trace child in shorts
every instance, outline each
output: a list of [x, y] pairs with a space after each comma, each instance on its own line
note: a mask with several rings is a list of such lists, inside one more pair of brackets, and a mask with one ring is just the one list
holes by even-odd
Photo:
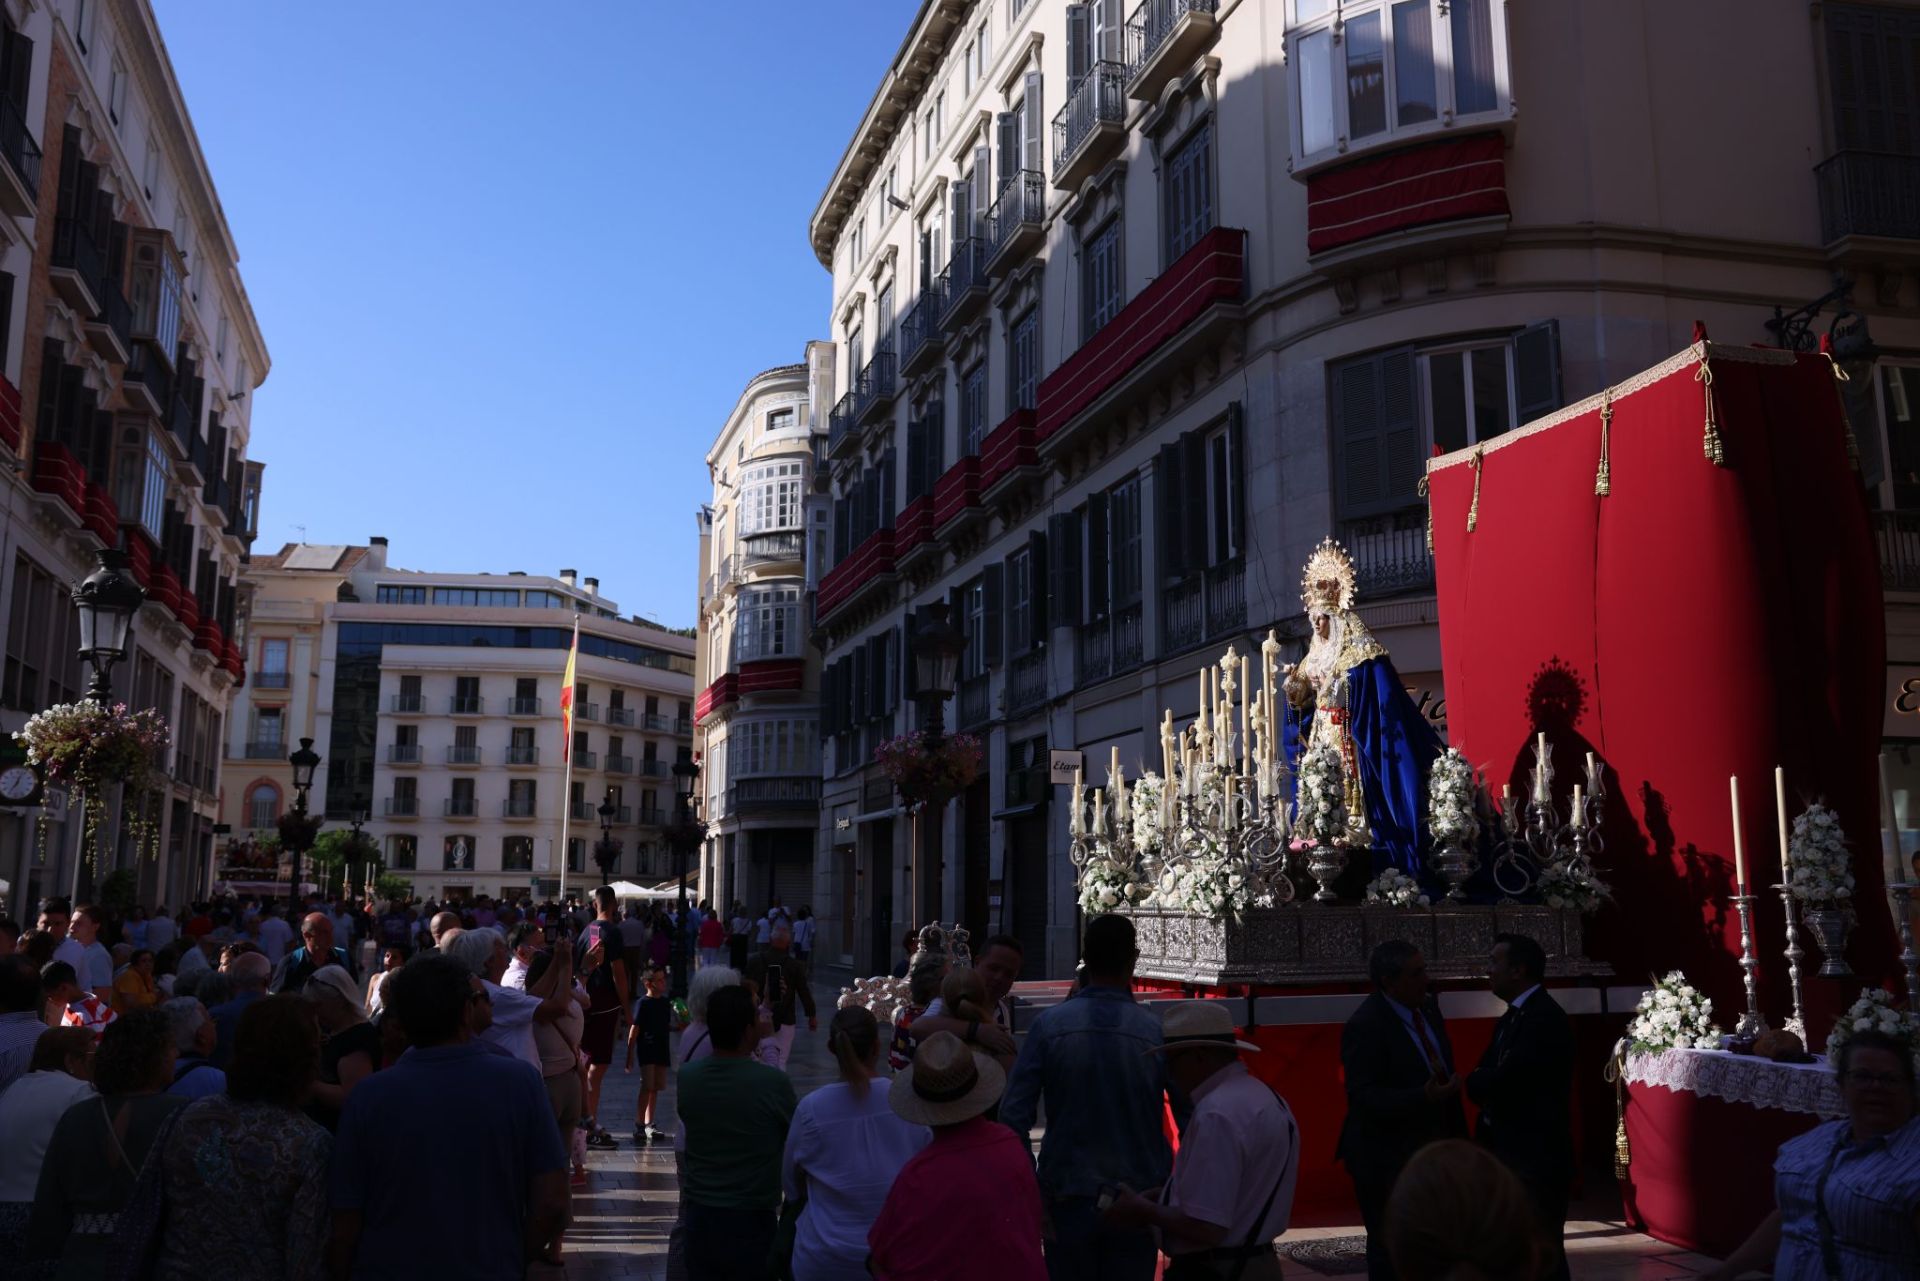
[[626, 1070], [632, 1071], [637, 1051], [642, 1073], [634, 1136], [636, 1142], [666, 1141], [671, 1137], [654, 1126], [657, 1095], [664, 1088], [671, 1059], [670, 1034], [673, 1021], [673, 1005], [667, 994], [667, 977], [664, 969], [656, 965], [649, 968], [645, 976], [645, 994], [638, 1003], [633, 1023], [629, 1031]]

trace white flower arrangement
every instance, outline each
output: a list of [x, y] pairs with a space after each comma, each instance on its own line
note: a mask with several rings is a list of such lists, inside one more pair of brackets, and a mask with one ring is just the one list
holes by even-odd
[[1423, 893], [1417, 880], [1399, 869], [1389, 867], [1367, 885], [1362, 902], [1362, 906], [1384, 906], [1404, 908], [1430, 906], [1430, 899]]
[[1109, 913], [1125, 906], [1132, 906], [1145, 902], [1152, 890], [1151, 886], [1140, 879], [1133, 868], [1126, 868], [1114, 861], [1099, 859], [1089, 864], [1082, 874], [1079, 890], [1080, 909], [1089, 916]]
[[1192, 860], [1167, 867], [1162, 873], [1148, 901], [1149, 905], [1167, 910], [1192, 913], [1213, 920], [1223, 920], [1237, 915], [1248, 908], [1274, 905], [1271, 895], [1254, 893], [1243, 868], [1217, 853], [1204, 853]]
[[1841, 1051], [1849, 1039], [1858, 1032], [1876, 1031], [1904, 1044], [1920, 1068], [1920, 1029], [1906, 1012], [1896, 1007], [1890, 994], [1882, 989], [1864, 987], [1860, 996], [1836, 1023], [1829, 1036], [1826, 1046], [1826, 1054], [1831, 1066], [1838, 1072]]
[[1343, 764], [1337, 746], [1326, 738], [1309, 748], [1300, 763], [1297, 813], [1294, 823], [1294, 834], [1297, 839], [1329, 844], [1344, 840], [1350, 835], [1346, 808]]
[[1542, 869], [1535, 883], [1535, 888], [1546, 905], [1556, 908], [1571, 908], [1590, 914], [1612, 899], [1611, 888], [1584, 863], [1576, 864], [1569, 860], [1561, 860], [1549, 864]]
[[1155, 773], [1150, 771], [1143, 774], [1132, 786], [1130, 798], [1130, 809], [1134, 847], [1137, 855], [1143, 859], [1157, 858], [1162, 848], [1162, 833], [1160, 824], [1164, 787], [1163, 780]]
[[1789, 844], [1790, 888], [1797, 899], [1811, 907], [1824, 909], [1851, 908], [1856, 881], [1851, 869], [1851, 860], [1837, 815], [1827, 806], [1816, 802], [1794, 820]]
[[1435, 762], [1429, 777], [1429, 827], [1434, 843], [1455, 843], [1468, 846], [1477, 839], [1480, 829], [1476, 808], [1476, 790], [1474, 772], [1466, 757], [1456, 748], [1448, 748]]
[[1641, 998], [1627, 1034], [1633, 1049], [1638, 1052], [1655, 1053], [1674, 1048], [1714, 1049], [1719, 1047], [1722, 1031], [1712, 1023], [1712, 1003], [1687, 981], [1682, 972], [1674, 971], [1662, 978]]

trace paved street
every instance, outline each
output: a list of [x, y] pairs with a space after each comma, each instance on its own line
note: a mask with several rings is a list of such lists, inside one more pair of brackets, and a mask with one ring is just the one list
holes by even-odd
[[[618, 1151], [589, 1153], [591, 1185], [574, 1193], [574, 1225], [567, 1237], [565, 1269], [537, 1266], [529, 1274], [540, 1281], [589, 1281], [596, 1278], [664, 1279], [668, 1233], [675, 1216], [677, 1197], [671, 1146], [635, 1147], [630, 1139], [639, 1075], [622, 1073], [618, 1058], [603, 1095], [601, 1121], [621, 1139]], [[1618, 1221], [1618, 1200], [1610, 1184], [1596, 1186], [1581, 1210], [1589, 1217], [1567, 1225], [1573, 1275], [1581, 1281], [1663, 1281], [1699, 1275], [1713, 1262], [1634, 1233]], [[824, 1029], [809, 1035], [803, 1027], [795, 1037], [792, 1073], [801, 1095], [836, 1079]], [[1344, 1254], [1334, 1242], [1359, 1234], [1358, 1223], [1297, 1229], [1283, 1238], [1282, 1247], [1304, 1242], [1323, 1242], [1326, 1253]], [[1361, 1274], [1318, 1271], [1283, 1255], [1283, 1272], [1289, 1279]], [[822, 1013], [832, 1010], [840, 982], [823, 977], [814, 988]], [[677, 1129], [672, 1083], [663, 1099], [662, 1126]]]

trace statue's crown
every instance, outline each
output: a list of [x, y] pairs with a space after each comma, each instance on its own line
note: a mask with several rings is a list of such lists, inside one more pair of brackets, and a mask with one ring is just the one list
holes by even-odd
[[1307, 562], [1302, 582], [1303, 601], [1309, 612], [1337, 612], [1351, 609], [1354, 601], [1355, 573], [1352, 562], [1340, 544], [1327, 537], [1314, 551]]

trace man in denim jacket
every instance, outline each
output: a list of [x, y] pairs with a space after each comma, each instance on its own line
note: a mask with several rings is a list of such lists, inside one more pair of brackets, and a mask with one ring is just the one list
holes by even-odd
[[1035, 1124], [1036, 1103], [1045, 1099], [1046, 1129], [1038, 1164], [1038, 1178], [1055, 1235], [1045, 1254], [1051, 1281], [1084, 1278], [1106, 1281], [1152, 1281], [1157, 1263], [1155, 1240], [1147, 1228], [1106, 1224], [1095, 1202], [1103, 1185], [1123, 1184], [1135, 1189], [1157, 1189], [1168, 1177], [1172, 1158], [1163, 1127], [1164, 1057], [1150, 1052], [1163, 1042], [1159, 1018], [1133, 1000], [1131, 985], [1137, 951], [1133, 924], [1122, 916], [1100, 916], [1085, 927], [1082, 988], [1073, 998], [1039, 1015], [1013, 1068], [999, 1118], [1025, 1140]]

